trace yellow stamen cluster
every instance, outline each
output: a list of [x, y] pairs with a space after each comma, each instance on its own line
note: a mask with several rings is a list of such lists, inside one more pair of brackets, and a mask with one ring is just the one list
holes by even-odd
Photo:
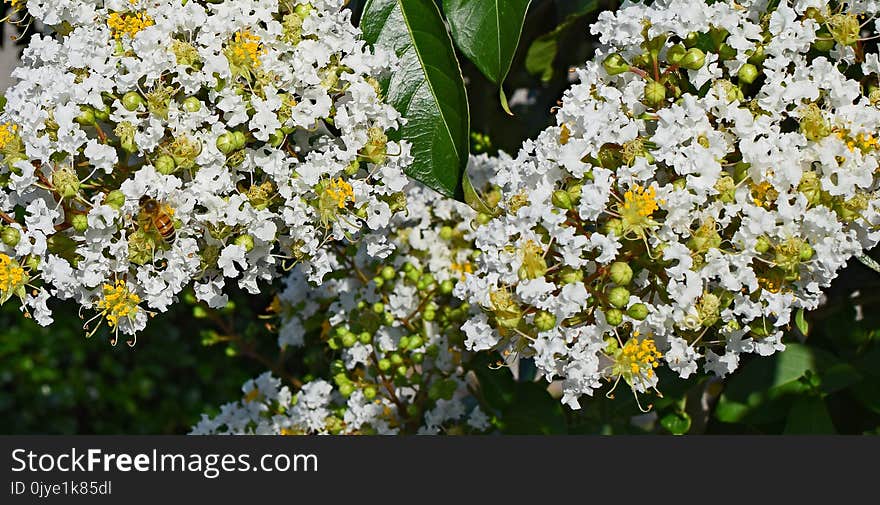
[[259, 59], [266, 51], [259, 36], [253, 34], [247, 29], [236, 32], [228, 48], [228, 55], [233, 64], [237, 66], [258, 68], [261, 63]]
[[0, 125], [0, 150], [5, 148], [17, 138], [18, 125], [13, 124], [8, 122]]
[[0, 295], [5, 300], [9, 295], [23, 286], [26, 281], [26, 277], [24, 269], [15, 261], [7, 255], [0, 253]]
[[107, 20], [107, 24], [111, 31], [114, 38], [119, 40], [126, 36], [133, 38], [141, 31], [155, 24], [152, 18], [144, 12], [136, 12], [138, 13], [127, 12], [123, 13], [115, 12], [110, 14]]
[[463, 281], [466, 277], [466, 274], [473, 273], [473, 268], [470, 262], [459, 263], [453, 262], [451, 265], [451, 269], [458, 274]]
[[769, 181], [764, 181], [751, 187], [751, 194], [753, 198], [753, 202], [756, 206], [763, 207], [769, 207], [774, 204], [778, 196], [778, 192]]
[[341, 178], [336, 179], [331, 179], [329, 186], [324, 192], [335, 202], [339, 209], [341, 209], [345, 207], [347, 201], [355, 201], [353, 190], [352, 186]]
[[863, 152], [871, 151], [877, 149], [880, 145], [877, 138], [870, 134], [866, 135], [860, 132], [855, 138], [850, 138], [847, 142], [848, 149], [852, 152], [857, 148]]
[[630, 373], [633, 376], [643, 373], [648, 377], [653, 377], [654, 373], [653, 369], [659, 366], [658, 359], [663, 356], [656, 348], [654, 340], [649, 338], [639, 340], [636, 338], [630, 338], [624, 345], [616, 358], [617, 366], [625, 376]]
[[118, 279], [114, 285], [108, 283], [102, 286], [103, 298], [98, 302], [97, 306], [101, 310], [101, 314], [105, 317], [111, 327], [117, 327], [120, 319], [133, 317], [139, 310], [140, 297], [129, 290], [125, 282]]
[[624, 193], [623, 209], [629, 213], [634, 212], [643, 217], [650, 218], [654, 211], [659, 209], [658, 201], [656, 197], [656, 191], [654, 187], [643, 188], [642, 186], [637, 185]]

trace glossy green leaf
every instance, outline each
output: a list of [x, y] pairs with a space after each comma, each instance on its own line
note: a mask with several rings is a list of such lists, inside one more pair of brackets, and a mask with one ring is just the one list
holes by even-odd
[[784, 432], [786, 434], [834, 434], [836, 431], [827, 408], [823, 399], [815, 396], [799, 397], [795, 400], [788, 415]]
[[538, 77], [544, 82], [548, 82], [553, 78], [554, 70], [554, 62], [559, 50], [559, 40], [563, 33], [575, 23], [581, 17], [595, 10], [598, 6], [598, 0], [561, 0], [557, 6], [557, 11], [564, 20], [551, 31], [535, 39], [529, 47], [525, 61], [525, 68], [530, 74]]
[[360, 25], [366, 42], [394, 52], [400, 60], [401, 67], [391, 74], [383, 84], [389, 101], [407, 120], [394, 137], [411, 143], [414, 162], [406, 171], [410, 176], [445, 195], [463, 199], [462, 178], [469, 154], [469, 115], [467, 97], [461, 72], [452, 43], [438, 9], [432, 0], [370, 0], [365, 7]]
[[518, 46], [526, 13], [531, 0], [443, 0], [443, 6], [455, 44], [461, 51], [491, 82], [499, 87], [500, 99], [503, 108], [509, 115], [510, 112], [502, 86], [504, 80], [508, 73]]
[[797, 327], [804, 336], [807, 336], [809, 331], [809, 325], [805, 318], [805, 312], [803, 308], [801, 308], [796, 312], [795, 321]]

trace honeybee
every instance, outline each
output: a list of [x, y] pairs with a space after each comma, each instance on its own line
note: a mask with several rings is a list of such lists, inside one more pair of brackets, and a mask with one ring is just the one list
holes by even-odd
[[175, 241], [176, 235], [175, 227], [172, 217], [173, 211], [169, 206], [162, 204], [155, 199], [145, 195], [139, 201], [141, 213], [138, 217], [139, 221], [144, 222], [154, 227], [166, 243], [170, 245]]

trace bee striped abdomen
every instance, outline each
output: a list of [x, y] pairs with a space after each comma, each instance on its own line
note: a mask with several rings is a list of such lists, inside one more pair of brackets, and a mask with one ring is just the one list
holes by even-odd
[[153, 224], [166, 243], [173, 243], [176, 237], [175, 229], [173, 221], [167, 214], [161, 213], [163, 214], [158, 214], [154, 217]]

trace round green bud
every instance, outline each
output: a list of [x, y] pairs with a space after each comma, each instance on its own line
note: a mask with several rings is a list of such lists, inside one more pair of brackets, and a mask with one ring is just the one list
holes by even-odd
[[394, 324], [395, 320], [394, 316], [389, 312], [385, 311], [382, 315], [383, 321], [382, 321], [385, 326], [391, 326]]
[[168, 175], [173, 174], [176, 170], [177, 166], [175, 162], [173, 157], [169, 155], [160, 155], [154, 162], [154, 166], [157, 172], [164, 175]]
[[424, 341], [420, 335], [413, 335], [410, 339], [408, 347], [410, 349], [415, 349], [423, 345]]
[[331, 362], [330, 369], [332, 375], [337, 376], [340, 374], [345, 374], [346, 370], [343, 360], [335, 360]]
[[118, 190], [113, 190], [106, 195], [104, 199], [104, 204], [105, 204], [117, 210], [118, 210], [124, 205], [126, 201], [126, 197], [122, 191]]
[[395, 370], [395, 374], [399, 377], [404, 377], [406, 376], [408, 371], [408, 367], [405, 365], [399, 365]]
[[137, 92], [133, 91], [129, 91], [123, 95], [122, 102], [123, 107], [127, 110], [132, 112], [137, 110], [140, 106], [145, 104], [144, 98]]
[[294, 13], [299, 17], [304, 18], [308, 16], [314, 8], [310, 3], [301, 3], [296, 5], [294, 9]]
[[618, 285], [625, 286], [631, 282], [633, 276], [633, 272], [630, 266], [624, 262], [618, 261], [611, 264], [609, 271], [611, 280]]
[[280, 147], [286, 139], [286, 136], [282, 130], [277, 129], [269, 136], [268, 143], [273, 147]]
[[551, 313], [546, 311], [540, 311], [536, 313], [534, 319], [534, 323], [537, 330], [542, 332], [552, 330], [556, 325], [557, 320], [555, 316]]
[[414, 265], [408, 262], [403, 264], [403, 271], [406, 273], [408, 273], [414, 270], [415, 269]]
[[447, 279], [440, 284], [440, 292], [443, 294], [451, 294], [454, 289], [455, 283], [451, 280]]
[[79, 124], [85, 126], [91, 126], [96, 124], [96, 118], [95, 114], [94, 109], [88, 106], [81, 106], [81, 112], [74, 120]]
[[182, 105], [184, 110], [188, 112], [193, 113], [197, 112], [201, 110], [202, 104], [200, 100], [196, 97], [190, 96], [183, 101]]
[[800, 247], [799, 253], [799, 257], [801, 261], [808, 261], [813, 257], [814, 251], [813, 249], [808, 243], [804, 242]]
[[430, 322], [435, 320], [436, 318], [436, 311], [432, 309], [425, 309], [425, 310], [422, 315], [423, 319], [426, 321]]
[[373, 400], [377, 395], [377, 389], [373, 386], [368, 386], [363, 389], [363, 393], [364, 397], [368, 400]]
[[[389, 357], [393, 365], [401, 365], [403, 362], [403, 358], [399, 353], [395, 352], [394, 352]], [[401, 338], [405, 338], [407, 337], [403, 337]]]
[[821, 31], [817, 33], [818, 37], [813, 44], [813, 46], [817, 51], [822, 52], [827, 52], [833, 49], [835, 45], [835, 42], [830, 33], [824, 33]]
[[15, 247], [20, 242], [21, 236], [20, 231], [16, 228], [9, 226], [4, 226], [0, 232], [0, 240], [6, 245], [10, 247]]
[[444, 226], [440, 228], [439, 234], [440, 238], [445, 241], [448, 241], [452, 239], [454, 234], [454, 230], [449, 226]]
[[703, 67], [705, 63], [705, 53], [698, 48], [693, 47], [688, 50], [680, 62], [680, 66], [690, 70], [697, 70]]
[[666, 99], [666, 88], [662, 83], [655, 81], [650, 81], [645, 85], [644, 98], [646, 105], [653, 106], [660, 106]]
[[357, 342], [357, 336], [349, 332], [342, 336], [341, 341], [342, 345], [347, 348], [354, 346]]
[[643, 303], [636, 303], [627, 309], [627, 315], [632, 318], [639, 321], [644, 320], [648, 315], [648, 307]]
[[401, 337], [398, 343], [399, 344], [399, 348], [404, 349], [408, 348], [410, 343], [410, 339], [408, 336], [405, 336]]
[[385, 305], [381, 302], [377, 302], [372, 305], [372, 309], [374, 313], [379, 314], [383, 313], [385, 309]]
[[582, 270], [566, 266], [560, 271], [559, 276], [561, 284], [565, 285], [583, 281], [584, 275]]
[[757, 65], [762, 63], [766, 58], [766, 54], [762, 45], [758, 45], [754, 50], [752, 50], [750, 55], [747, 61], [749, 63]]
[[681, 44], [675, 44], [668, 49], [666, 55], [666, 60], [671, 64], [675, 65], [680, 63], [688, 50]]
[[424, 358], [424, 354], [422, 353], [416, 352], [411, 355], [411, 358], [414, 363], [419, 364], [423, 362]]
[[485, 225], [489, 222], [490, 222], [492, 218], [489, 214], [483, 213], [479, 213], [476, 218], [476, 221], [478, 225]]
[[358, 339], [361, 343], [366, 345], [371, 343], [372, 341], [372, 334], [366, 331], [363, 332], [362, 332], [358, 335]]
[[614, 53], [605, 58], [603, 62], [603, 67], [609, 75], [616, 75], [629, 71], [630, 65], [619, 53]]
[[745, 63], [740, 69], [737, 74], [738, 80], [746, 84], [751, 84], [759, 76], [759, 72], [756, 66], [749, 63]]
[[556, 190], [552, 195], [551, 200], [552, 204], [556, 207], [566, 210], [570, 210], [572, 207], [572, 202], [570, 196], [568, 192], [564, 190]]
[[385, 282], [383, 278], [379, 276], [373, 277], [373, 281], [377, 288], [380, 289], [382, 288]]
[[244, 248], [246, 252], [249, 252], [253, 249], [255, 245], [253, 237], [247, 234], [237, 236], [234, 241], [234, 245], [240, 246]]
[[[344, 169], [344, 173], [349, 177], [355, 176], [359, 171], [360, 165], [358, 160], [354, 160]], [[290, 133], [283, 130], [283, 129], [280, 131], [286, 135]]]
[[222, 134], [217, 138], [216, 142], [216, 146], [218, 150], [224, 154], [229, 154], [236, 150], [236, 145], [234, 136], [231, 132], [227, 132]]
[[620, 325], [623, 321], [623, 314], [621, 310], [614, 308], [606, 310], [605, 315], [607, 323], [612, 326], [616, 326]]
[[71, 220], [71, 224], [74, 230], [81, 233], [86, 231], [88, 228], [88, 216], [84, 214], [74, 214]]
[[608, 293], [608, 297], [609, 303], [613, 306], [617, 308], [622, 308], [626, 306], [629, 301], [630, 293], [628, 289], [622, 286], [616, 286], [611, 289]]
[[394, 279], [396, 276], [396, 270], [391, 266], [384, 266], [381, 271], [381, 275], [384, 279], [389, 281]]
[[347, 398], [353, 394], [354, 390], [354, 385], [350, 383], [346, 383], [339, 386], [339, 391], [342, 396]]
[[614, 234], [614, 235], [619, 237], [623, 235], [623, 224], [622, 220], [614, 218], [616, 219], [609, 219], [605, 224], [603, 228], [606, 235]]
[[387, 371], [391, 368], [392, 364], [389, 359], [384, 358], [379, 360], [378, 364], [378, 368], [382, 371]]
[[240, 149], [244, 148], [247, 142], [247, 138], [244, 132], [240, 131], [241, 130], [237, 130], [232, 133], [233, 139], [236, 149]]

